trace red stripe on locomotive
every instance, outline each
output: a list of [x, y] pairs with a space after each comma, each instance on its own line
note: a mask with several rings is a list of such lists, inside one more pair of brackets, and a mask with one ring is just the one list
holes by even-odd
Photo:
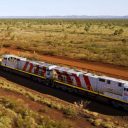
[[72, 81], [70, 76], [67, 72], [63, 72], [63, 75], [65, 75], [67, 80], [67, 83], [72, 84]]
[[33, 64], [31, 63], [29, 63], [30, 67], [28, 71], [28, 72], [32, 72], [33, 66]]
[[27, 67], [29, 63], [30, 62], [26, 62], [23, 68], [23, 71], [26, 71]]
[[88, 90], [92, 90], [92, 87], [89, 79], [88, 76], [84, 76], [86, 75], [83, 76]]
[[39, 70], [39, 65], [37, 65], [35, 70], [34, 71], [35, 74], [38, 74]]
[[63, 80], [62, 73], [57, 70], [54, 71], [56, 71], [58, 75], [58, 78], [61, 82]]
[[45, 78], [46, 72], [46, 67], [43, 67], [42, 70], [42, 74]]
[[76, 74], [72, 74], [72, 76], [74, 76], [78, 87], [82, 87], [80, 79]]

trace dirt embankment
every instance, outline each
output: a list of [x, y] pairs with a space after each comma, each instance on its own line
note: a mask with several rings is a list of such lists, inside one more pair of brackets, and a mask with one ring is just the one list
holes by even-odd
[[[47, 105], [39, 103], [35, 101], [30, 100], [32, 99], [27, 98], [24, 96], [15, 92], [5, 89], [0, 88], [0, 100], [3, 96], [4, 97], [11, 101], [11, 100], [16, 101], [20, 101], [21, 105], [22, 103], [25, 110], [26, 109], [31, 110], [41, 115], [50, 119], [51, 120], [62, 122], [64, 120], [66, 123], [62, 123], [64, 124], [62, 125], [68, 125], [66, 124], [67, 122], [68, 123], [74, 128], [80, 128], [78, 127], [84, 128], [84, 126], [88, 126], [86, 127], [91, 128], [93, 125], [84, 118], [80, 117], [78, 118], [80, 119], [76, 119], [75, 123], [74, 121], [75, 120], [71, 118], [67, 118], [61, 111], [57, 111], [56, 109], [48, 107]], [[1, 76], [0, 79], [2, 79]], [[27, 91], [30, 92], [30, 90]], [[37, 94], [39, 93], [34, 93]], [[63, 127], [66, 128], [68, 127]], [[16, 128], [16, 126], [14, 127]], [[20, 104], [19, 105], [20, 107]], [[22, 127], [22, 124], [21, 125]]]
[[105, 64], [98, 62], [81, 61], [67, 58], [63, 57], [51, 56], [46, 55], [42, 55], [35, 53], [32, 54], [31, 52], [16, 50], [17, 49], [2, 48], [0, 52], [1, 54], [4, 53], [8, 53], [12, 54], [28, 56], [34, 58], [41, 59], [39, 60], [44, 61], [55, 64], [66, 65], [74, 68], [74, 67], [79, 69], [86, 70], [97, 73], [99, 73], [114, 77], [122, 79], [128, 80], [128, 68], [126, 67], [117, 66], [109, 64]]

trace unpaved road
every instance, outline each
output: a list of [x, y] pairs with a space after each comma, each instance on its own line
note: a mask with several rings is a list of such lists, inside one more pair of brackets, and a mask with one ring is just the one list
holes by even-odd
[[2, 48], [1, 51], [1, 53], [9, 53], [19, 55], [25, 54], [25, 53], [30, 56], [34, 56], [32, 55], [39, 56], [37, 57], [41, 59], [39, 60], [45, 61], [51, 63], [57, 64], [70, 66], [74, 68], [74, 67], [77, 68], [90, 71], [98, 73], [100, 73], [110, 76], [122, 79], [128, 80], [128, 68], [124, 67], [117, 66], [108, 64], [99, 63], [95, 62], [81, 61], [67, 58], [63, 57], [50, 56], [46, 55], [42, 55], [35, 53], [32, 54], [31, 52], [27, 52], [14, 49], [6, 48]]

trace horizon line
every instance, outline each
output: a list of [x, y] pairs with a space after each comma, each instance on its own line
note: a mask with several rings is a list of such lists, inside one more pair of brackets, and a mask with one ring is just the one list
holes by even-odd
[[38, 16], [34, 15], [30, 15], [24, 16], [26, 15], [21, 15], [17, 16], [19, 15], [13, 15], [9, 16], [5, 15], [7, 16], [3, 16], [1, 15], [0, 17], [63, 17], [68, 16], [66, 17], [75, 16], [81, 16], [94, 17], [99, 17], [97, 16], [102, 17], [106, 17], [104, 16], [113, 17], [123, 17], [128, 16], [128, 15], [77, 15], [73, 14], [71, 15], [42, 15]]

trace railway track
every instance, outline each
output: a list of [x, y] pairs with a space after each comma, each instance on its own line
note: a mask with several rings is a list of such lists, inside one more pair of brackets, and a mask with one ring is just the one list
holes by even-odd
[[80, 103], [81, 101], [85, 101], [85, 103], [88, 99], [90, 102], [87, 106], [84, 107], [92, 111], [97, 112], [101, 114], [111, 116], [115, 116], [122, 119], [123, 120], [128, 120], [128, 113], [118, 109], [116, 109], [109, 105], [104, 103], [95, 101], [96, 100], [91, 100], [83, 96], [72, 93], [69, 93], [59, 89], [50, 87], [40, 83], [38, 83], [24, 77], [19, 76], [15, 74], [9, 73], [2, 70], [0, 70], [0, 79], [5, 79], [14, 83], [18, 84], [18, 86], [22, 86], [24, 88], [28, 89], [33, 92], [35, 93], [46, 94], [56, 97], [60, 99], [69, 103], [75, 103], [73, 102]]

